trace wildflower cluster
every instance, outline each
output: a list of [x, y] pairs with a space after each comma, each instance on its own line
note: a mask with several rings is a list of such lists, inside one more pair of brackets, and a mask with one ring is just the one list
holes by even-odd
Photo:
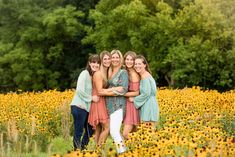
[[[154, 129], [150, 126], [146, 124], [141, 124], [138, 128], [136, 132], [131, 133], [125, 143], [128, 148], [127, 152], [119, 155], [120, 156], [203, 156], [235, 156], [235, 91], [220, 93], [214, 90], [202, 90], [198, 87], [192, 87], [179, 90], [159, 89], [157, 98], [160, 108], [160, 120]], [[0, 149], [3, 153], [9, 147], [13, 149], [17, 148], [19, 141], [22, 141], [25, 145], [21, 145], [22, 151], [35, 151], [37, 145], [41, 146], [45, 144], [45, 150], [47, 150], [50, 141], [57, 136], [72, 136], [71, 131], [72, 121], [70, 113], [70, 104], [74, 91], [70, 90], [63, 92], [53, 90], [39, 93], [33, 92], [0, 94]], [[77, 156], [116, 156], [116, 148], [110, 137], [102, 147], [95, 147], [93, 138], [85, 151], [72, 151], [67, 153], [64, 157]], [[60, 156], [58, 153], [53, 156]]]
[[[157, 96], [159, 102], [161, 113], [161, 119], [155, 128], [146, 124], [142, 124], [138, 127], [137, 131], [130, 134], [128, 140], [126, 140], [126, 146], [128, 147], [128, 151], [118, 156], [144, 156], [148, 157], [157, 156], [213, 156], [235, 156], [235, 116], [235, 92], [233, 91], [222, 93], [212, 90], [202, 90], [198, 87], [193, 88], [187, 88], [179, 90], [160, 89]], [[111, 156], [115, 156], [116, 154], [114, 147], [112, 145], [108, 144], [109, 149], [106, 148], [106, 155]], [[83, 151], [83, 152], [67, 154], [69, 156], [86, 156], [90, 153]], [[99, 152], [97, 149], [92, 152], [92, 156], [100, 156]], [[232, 126], [225, 125], [224, 121]]]

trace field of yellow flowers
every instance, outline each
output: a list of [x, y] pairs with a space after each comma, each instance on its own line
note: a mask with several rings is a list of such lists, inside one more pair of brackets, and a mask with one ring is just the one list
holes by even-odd
[[[132, 133], [126, 143], [129, 151], [119, 156], [199, 156], [235, 156], [235, 91], [231, 91], [220, 93], [214, 90], [202, 90], [198, 87], [188, 88], [175, 90], [167, 89], [158, 89], [158, 93], [157, 97], [160, 108], [160, 121], [155, 130], [143, 125], [139, 126], [137, 132]], [[63, 137], [68, 140], [72, 134], [72, 119], [70, 113], [70, 108], [69, 104], [72, 98], [74, 90], [70, 90], [63, 92], [53, 90], [42, 92], [21, 92], [4, 94], [0, 94], [0, 156], [4, 156], [8, 153], [14, 151], [26, 152], [39, 151], [48, 151], [51, 141], [58, 136]], [[116, 156], [114, 144], [110, 142], [101, 148], [96, 148], [89, 143], [87, 150], [83, 151], [69, 152], [63, 156]]]

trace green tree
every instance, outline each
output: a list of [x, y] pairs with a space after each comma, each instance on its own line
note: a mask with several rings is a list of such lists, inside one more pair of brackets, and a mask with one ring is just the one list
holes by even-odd
[[74, 0], [24, 0], [20, 1], [10, 0], [0, 0], [0, 86], [7, 90], [15, 90], [18, 88], [25, 90], [40, 90], [54, 88], [63, 89], [72, 87], [81, 69], [85, 65], [87, 57], [91, 53], [99, 52], [105, 49], [110, 50], [116, 48], [124, 52], [132, 50], [145, 55], [149, 61], [152, 72], [159, 85], [168, 85], [174, 87], [180, 87], [197, 85], [210, 88], [222, 89], [230, 89], [235, 87], [235, 66], [234, 34], [235, 27], [234, 0], [221, 1], [217, 0], [182, 0], [178, 1], [170, 0], [125, 0], [121, 1], [117, 0], [84, 0], [80, 1]]
[[164, 62], [167, 67], [169, 67], [169, 71], [167, 72], [173, 86], [181, 87], [197, 85], [209, 88], [226, 89], [234, 87], [234, 68], [230, 68], [235, 65], [235, 61], [230, 60], [234, 57], [234, 32], [232, 31], [231, 22], [220, 10], [217, 6], [217, 3], [211, 3], [204, 1], [196, 1], [196, 2], [184, 7], [177, 15], [175, 19], [175, 27], [172, 35], [178, 38], [177, 43], [169, 49], [169, 53]]
[[205, 87], [221, 89], [227, 89], [234, 88], [235, 84], [234, 69], [234, 37], [234, 21], [233, 8], [234, 0], [229, 0], [229, 4], [215, 0], [211, 1], [195, 0], [182, 0], [178, 2], [172, 1], [145, 1], [137, 0], [115, 1], [112, 3], [108, 0], [101, 0], [94, 10], [90, 11], [90, 18], [95, 21], [95, 26], [88, 29], [88, 36], [82, 41], [85, 43], [92, 43], [98, 51], [105, 49], [112, 50], [110, 49], [117, 48], [124, 52], [128, 50], [133, 50], [145, 55], [150, 63], [151, 68], [154, 76], [161, 85], [168, 85], [174, 87], [180, 87], [197, 85]]
[[137, 31], [140, 27], [146, 23], [145, 17], [148, 15], [148, 11], [144, 5], [139, 1], [134, 1], [129, 3], [129, 1], [114, 1], [112, 4], [111, 1], [103, 0], [97, 5], [95, 10], [91, 10], [90, 15], [91, 19], [95, 20], [95, 28], [90, 27], [88, 30], [88, 36], [84, 39], [84, 43], [90, 43], [94, 44], [98, 52], [102, 51], [104, 49], [110, 50], [114, 48], [117, 48], [123, 51], [126, 51], [132, 49], [136, 49], [136, 47], [143, 47], [143, 44], [137, 39], [139, 35]]
[[[25, 90], [40, 90], [52, 88], [61, 88], [69, 84], [70, 82], [66, 80], [65, 82], [63, 78], [69, 78], [68, 70], [69, 68], [64, 65], [69, 61], [64, 60], [69, 44], [76, 41], [76, 37], [82, 32], [83, 33], [84, 26], [78, 21], [83, 15], [82, 11], [77, 11], [75, 7], [70, 6], [62, 7], [58, 7], [62, 2], [54, 3], [50, 2], [42, 7], [43, 4], [38, 1], [33, 2], [25, 0], [20, 3], [16, 1], [2, 1], [1, 10], [1, 22], [0, 33], [1, 31], [0, 40], [1, 38], [0, 47], [1, 51], [0, 68], [1, 78], [3, 84], [1, 85], [15, 88], [19, 88]], [[47, 6], [50, 4], [54, 4], [51, 6]], [[68, 77], [64, 77], [67, 73]]]
[[[148, 57], [148, 59], [150, 62], [155, 78], [159, 78], [158, 72], [161, 68], [161, 64], [164, 58], [167, 54], [168, 49], [170, 44], [174, 43], [175, 38], [172, 38], [171, 33], [174, 22], [172, 18], [173, 10], [168, 4], [163, 2], [154, 3], [150, 0], [148, 4], [146, 0], [143, 4], [141, 0], [134, 0], [132, 1], [125, 1], [121, 3], [114, 3], [111, 7], [111, 4], [106, 1], [100, 1], [95, 10], [91, 10], [90, 17], [95, 20], [95, 28], [91, 28], [88, 30], [89, 34], [85, 39], [84, 42], [93, 43], [98, 51], [105, 49], [110, 50], [114, 48], [117, 48], [124, 52], [129, 50], [133, 50], [143, 54]], [[152, 9], [152, 5], [148, 5], [151, 4], [155, 4], [155, 9]], [[156, 12], [151, 12], [153, 10]]]
[[[66, 55], [64, 55], [64, 65], [62, 65], [66, 68], [62, 71], [64, 72], [60, 79], [62, 83], [60, 83], [63, 88], [61, 89], [69, 88], [77, 86], [76, 85], [77, 78], [82, 69], [83, 67], [84, 69], [87, 60], [89, 56], [89, 54], [96, 53], [96, 50], [92, 44], [82, 44], [82, 39], [86, 36], [86, 32], [84, 31], [80, 31], [76, 33], [76, 37], [71, 40], [67, 41], [64, 46], [64, 50], [63, 50]], [[81, 17], [77, 18], [78, 21], [86, 27], [87, 26], [91, 26], [91, 28], [94, 24], [94, 21], [88, 18], [89, 12], [90, 9], [94, 9], [96, 4], [100, 1], [98, 0], [64, 0], [63, 2], [63, 6], [70, 5], [75, 6], [77, 11], [82, 11], [84, 15]]]
[[[2, 84], [1, 85], [14, 89], [18, 86], [19, 88], [26, 89], [30, 86], [34, 86], [32, 82], [35, 78], [40, 80], [40, 78], [33, 74], [35, 69], [41, 70], [42, 65], [41, 60], [37, 57], [40, 57], [40, 54], [34, 53], [38, 51], [37, 49], [33, 49], [31, 41], [40, 39], [42, 37], [41, 33], [43, 32], [40, 25], [41, 17], [45, 9], [33, 4], [37, 3], [38, 1], [34, 3], [28, 0], [18, 1], [6, 1], [2, 0], [4, 1], [0, 1], [0, 17], [1, 21], [0, 30], [0, 47], [1, 51], [0, 68]], [[31, 32], [33, 39], [27, 40], [30, 35]], [[35, 84], [38, 88], [41, 84]]]

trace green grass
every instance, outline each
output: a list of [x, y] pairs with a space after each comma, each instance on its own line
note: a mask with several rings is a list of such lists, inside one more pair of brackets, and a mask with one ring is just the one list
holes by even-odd
[[57, 154], [64, 155], [69, 151], [71, 151], [73, 147], [72, 142], [72, 137], [71, 137], [67, 140], [61, 137], [57, 137], [53, 139], [47, 147], [47, 151], [45, 152], [41, 152], [40, 150], [40, 146], [37, 146], [39, 150], [37, 151], [32, 151], [27, 153], [20, 150], [15, 151], [11, 149], [12, 150], [3, 150], [5, 151], [0, 150], [0, 157], [48, 157], [54, 155], [52, 154]]

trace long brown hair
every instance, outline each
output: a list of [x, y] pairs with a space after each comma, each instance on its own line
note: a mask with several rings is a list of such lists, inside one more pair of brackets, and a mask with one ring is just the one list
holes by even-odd
[[132, 51], [127, 51], [124, 55], [124, 66], [126, 69], [125, 61], [127, 56], [130, 55], [133, 59], [134, 61], [137, 55], [136, 56], [136, 52]]
[[100, 60], [100, 59], [99, 55], [95, 54], [91, 55], [88, 59], [87, 66], [86, 64], [86, 69], [92, 77], [93, 73], [94, 75], [94, 73], [91, 68], [89, 64], [90, 63], [96, 63], [96, 61], [99, 65], [101, 63]]
[[149, 72], [151, 74], [152, 74], [147, 61], [146, 58], [142, 55], [138, 55], [137, 54], [136, 59], [141, 59], [143, 64], [145, 64], [146, 65], [145, 70]]

